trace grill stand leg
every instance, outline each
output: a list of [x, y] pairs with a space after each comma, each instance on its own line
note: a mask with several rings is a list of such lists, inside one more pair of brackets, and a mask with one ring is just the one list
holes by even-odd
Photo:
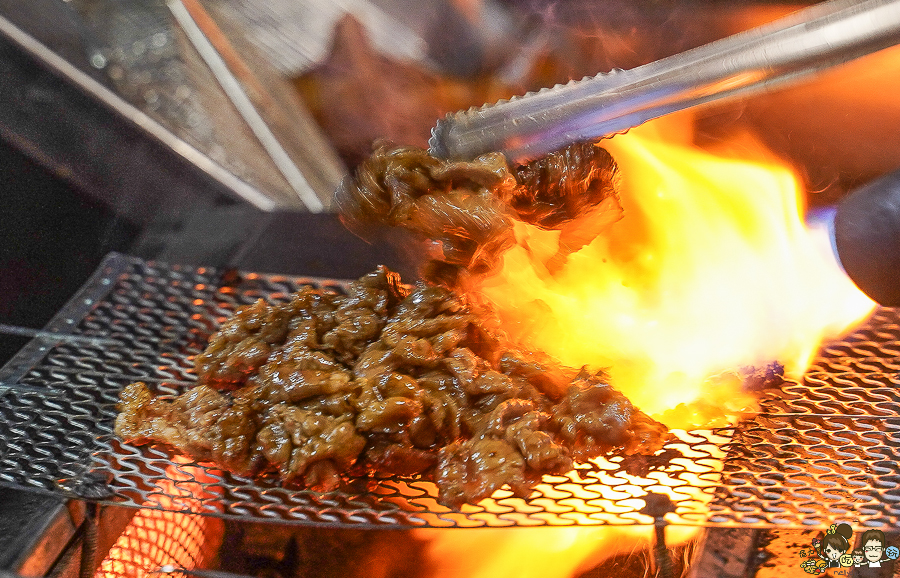
[[79, 578], [92, 578], [96, 572], [97, 566], [97, 557], [100, 511], [100, 505], [96, 503], [88, 503], [86, 509], [84, 538], [82, 544], [82, 552], [79, 573]]
[[656, 575], [660, 578], [673, 578], [674, 576], [672, 560], [667, 548], [665, 538], [665, 528], [668, 523], [665, 519], [665, 515], [675, 511], [675, 505], [667, 495], [650, 492], [645, 498], [645, 505], [640, 512], [653, 518], [655, 530], [655, 541], [653, 551], [653, 556], [656, 569]]
[[[756, 575], [756, 567], [759, 561], [758, 556], [758, 551], [760, 539], [760, 530], [745, 528], [709, 528], [704, 533], [700, 543], [697, 555], [688, 575], [689, 578], [744, 578]], [[799, 561], [796, 568], [799, 572]], [[794, 571], [794, 567], [786, 570]]]
[[654, 558], [657, 569], [657, 576], [660, 578], [674, 578], [672, 560], [665, 541], [665, 531], [666, 523], [662, 518], [658, 518], [655, 522], [655, 533]]

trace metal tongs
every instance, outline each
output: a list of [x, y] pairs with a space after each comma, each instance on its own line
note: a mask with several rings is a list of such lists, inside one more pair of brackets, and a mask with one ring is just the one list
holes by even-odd
[[449, 114], [434, 127], [430, 141], [430, 152], [437, 157], [456, 160], [469, 160], [489, 151], [502, 151], [511, 162], [524, 162], [538, 158], [574, 142], [591, 141], [622, 132], [662, 115], [709, 102], [736, 98], [777, 87], [890, 46], [900, 43], [900, 0], [833, 0], [802, 10], [775, 22], [630, 70], [617, 70], [494, 104]]

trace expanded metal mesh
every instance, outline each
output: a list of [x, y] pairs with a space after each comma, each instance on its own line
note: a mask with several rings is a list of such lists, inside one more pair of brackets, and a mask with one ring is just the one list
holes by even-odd
[[342, 292], [344, 282], [159, 265], [113, 254], [46, 328], [0, 371], [0, 482], [109, 503], [285, 522], [347, 526], [424, 526], [447, 527], [627, 524], [650, 524], [657, 513], [646, 510], [646, 494], [666, 494], [676, 509], [664, 517], [668, 522], [694, 525], [821, 526], [840, 521], [869, 526], [897, 525], [900, 506], [900, 393], [900, 318], [897, 310], [880, 309], [862, 327], [838, 343], [826, 344], [805, 377], [763, 397], [760, 416], [733, 429], [681, 432], [658, 455], [648, 458], [614, 458], [582, 464], [565, 476], [547, 476], [526, 500], [501, 492], [478, 504], [452, 510], [437, 503], [435, 486], [424, 480], [392, 478], [351, 480], [334, 492], [322, 493], [281, 488], [274, 478], [250, 479], [189, 462], [159, 446], [135, 447], [116, 439], [112, 431], [118, 392], [127, 384], [140, 379], [161, 393], [176, 395], [193, 384], [192, 360], [218, 325], [238, 307], [260, 298], [280, 300], [307, 284]]

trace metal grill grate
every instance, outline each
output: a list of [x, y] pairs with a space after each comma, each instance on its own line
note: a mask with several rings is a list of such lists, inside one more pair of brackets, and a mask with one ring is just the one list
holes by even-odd
[[[0, 434], [0, 482], [109, 503], [275, 521], [342, 526], [428, 526], [443, 527], [646, 524], [654, 520], [643, 512], [647, 492], [669, 495], [677, 509], [665, 517], [671, 523], [697, 525], [822, 526], [839, 521], [872, 526], [900, 524], [900, 393], [900, 311], [879, 309], [865, 325], [839, 343], [825, 345], [808, 374], [798, 383], [788, 383], [778, 395], [766, 394], [759, 417], [734, 429], [680, 432], [658, 457], [647, 459], [612, 459], [583, 464], [565, 476], [547, 476], [527, 500], [498, 493], [489, 500], [454, 511], [438, 504], [432, 483], [408, 479], [355, 479], [331, 493], [286, 490], [273, 479], [252, 480], [179, 460], [163, 447], [134, 447], [118, 441], [112, 433], [118, 391], [138, 379], [166, 394], [178, 394], [193, 383], [190, 357], [200, 352], [213, 329], [238, 307], [260, 298], [283, 299], [306, 283], [341, 292], [343, 282], [256, 274], [234, 275], [218, 270], [159, 265], [113, 254], [47, 328], [0, 371], [0, 421], [7, 425]], [[191, 496], [190, 500], [172, 500], [172, 496]]]

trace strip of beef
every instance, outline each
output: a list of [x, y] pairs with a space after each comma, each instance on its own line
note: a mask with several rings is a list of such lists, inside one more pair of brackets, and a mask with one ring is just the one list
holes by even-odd
[[616, 199], [615, 182], [618, 170], [615, 161], [606, 150], [592, 143], [576, 143], [529, 163], [515, 168], [515, 177], [519, 186], [499, 192], [508, 196], [503, 199], [513, 210], [520, 220], [548, 229], [555, 229], [586, 214], [605, 201]]
[[[195, 368], [199, 381], [219, 389], [234, 389], [242, 385], [275, 355], [283, 359], [286, 345], [298, 354], [305, 351], [325, 354], [319, 358], [327, 365], [336, 359], [354, 359], [366, 343], [379, 333], [387, 309], [405, 295], [397, 275], [382, 267], [351, 284], [348, 295], [341, 297], [309, 287], [293, 295], [287, 303], [268, 304], [261, 300], [239, 309], [211, 338], [207, 347], [195, 360]], [[287, 357], [301, 361], [290, 350]], [[307, 354], [303, 362], [312, 360]]]
[[291, 482], [301, 479], [307, 487], [322, 490], [332, 489], [338, 485], [340, 474], [353, 465], [367, 441], [356, 431], [351, 414], [336, 416], [324, 415], [312, 409], [306, 409], [286, 404], [279, 404], [271, 408], [265, 413], [262, 427], [256, 437], [266, 459], [277, 468], [284, 481]]
[[508, 169], [504, 157], [498, 153], [485, 154], [474, 161], [448, 163], [430, 156], [422, 149], [379, 142], [371, 156], [358, 167], [355, 176], [346, 178], [338, 189], [335, 199], [340, 209], [342, 221], [352, 230], [364, 236], [368, 226], [378, 224], [401, 227], [429, 241], [427, 253], [430, 259], [457, 269], [475, 272], [487, 271], [493, 268], [500, 253], [514, 243], [512, 222], [497, 191], [517, 187], [515, 179]]
[[212, 461], [231, 471], [242, 474], [252, 473], [257, 467], [259, 456], [256, 449], [256, 436], [260, 428], [259, 415], [242, 399], [229, 396], [201, 383], [173, 400], [155, 397], [145, 383], [138, 382], [128, 385], [120, 394], [119, 412], [115, 424], [115, 432], [122, 438], [137, 443], [153, 441], [168, 444], [199, 460]]
[[561, 230], [559, 251], [547, 263], [551, 271], [559, 268], [571, 253], [583, 247], [603, 229], [623, 215], [615, 189], [617, 166], [607, 151], [591, 143], [579, 143], [512, 170], [500, 153], [488, 153], [468, 162], [443, 161], [416, 147], [392, 145], [382, 141], [377, 144], [372, 155], [358, 167], [355, 174], [343, 181], [335, 196], [344, 224], [364, 237], [368, 227], [377, 224], [406, 229], [426, 241], [427, 257], [422, 274], [427, 279], [454, 287], [464, 285], [467, 277], [487, 274], [498, 264], [503, 252], [516, 242], [513, 225], [516, 220], [547, 229]]

